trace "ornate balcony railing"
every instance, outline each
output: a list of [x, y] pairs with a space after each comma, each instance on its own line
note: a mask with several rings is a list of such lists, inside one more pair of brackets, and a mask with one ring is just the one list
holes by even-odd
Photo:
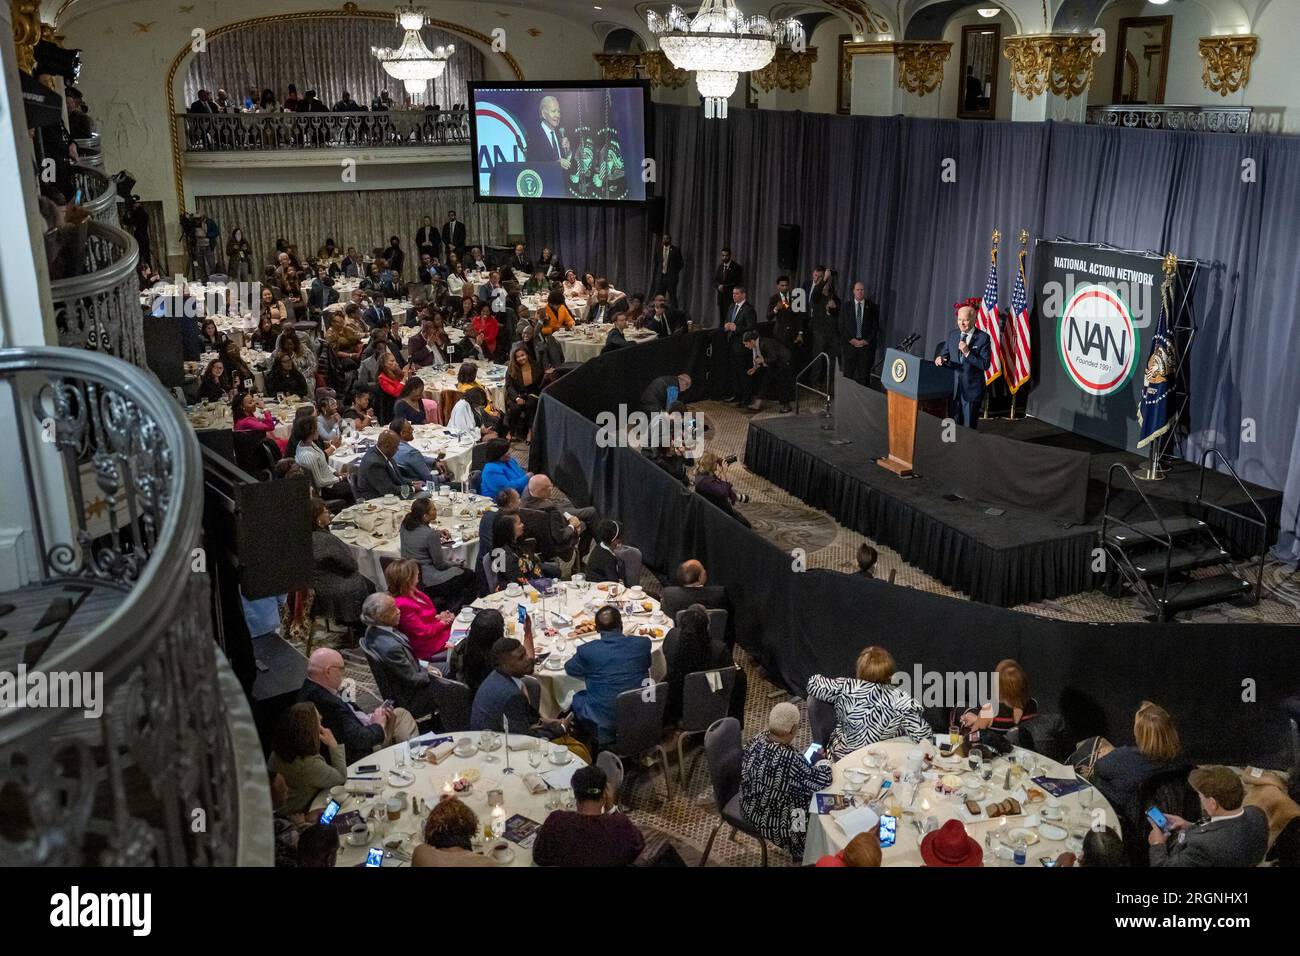
[[95, 133], [93, 137], [74, 140], [76, 144], [80, 163], [86, 166], [103, 172], [105, 168], [99, 135]]
[[404, 110], [388, 112], [177, 114], [182, 129], [186, 151], [197, 153], [372, 147], [463, 145], [469, 144], [468, 110]]
[[39, 568], [14, 601], [76, 604], [62, 631], [11, 634], [0, 646], [0, 670], [25, 666], [28, 686], [38, 673], [52, 689], [84, 675], [102, 682], [100, 716], [63, 700], [0, 709], [0, 862], [13, 865], [270, 865], [273, 856], [266, 774], [248, 703], [212, 636], [209, 582], [201, 563], [203, 488], [199, 445], [179, 406], [146, 372], [110, 357], [75, 348], [0, 349], [0, 404], [19, 435], [9, 493], [22, 495], [24, 478], [32, 520], [28, 528]]
[[1088, 124], [1115, 127], [1178, 130], [1203, 132], [1246, 133], [1251, 132], [1252, 108], [1241, 106], [1224, 107], [1163, 105], [1111, 105], [1088, 107], [1086, 118]]
[[115, 184], [101, 170], [80, 164], [72, 166], [74, 188], [82, 193], [82, 203], [95, 221], [116, 227], [119, 223], [117, 204], [117, 194]]
[[81, 248], [73, 251], [74, 260], [80, 265], [80, 274], [52, 281], [51, 294], [60, 346], [104, 352], [140, 366], [145, 366], [142, 317], [137, 276], [138, 246], [130, 234], [114, 226], [92, 221], [85, 224], [84, 234], [66, 228], [64, 241], [78, 243]]

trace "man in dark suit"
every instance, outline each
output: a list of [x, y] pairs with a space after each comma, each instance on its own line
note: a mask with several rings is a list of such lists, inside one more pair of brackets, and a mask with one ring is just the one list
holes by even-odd
[[385, 297], [383, 293], [377, 290], [372, 290], [371, 294], [372, 302], [371, 306], [362, 313], [362, 319], [368, 327], [373, 328], [380, 325], [393, 325], [393, 315], [391, 309], [385, 305]]
[[714, 276], [718, 310], [720, 320], [727, 315], [733, 303], [733, 290], [744, 281], [743, 268], [732, 259], [730, 248], [724, 247], [721, 251], [721, 259]]
[[308, 291], [308, 308], [314, 315], [318, 314], [328, 306], [338, 302], [340, 297], [338, 292], [333, 286], [333, 281], [329, 278], [328, 270], [322, 266], [317, 268], [316, 278]]
[[651, 289], [651, 294], [663, 293], [672, 305], [676, 306], [678, 299], [678, 283], [684, 264], [680, 249], [672, 243], [670, 233], [664, 232], [657, 254], [654, 279]]
[[316, 648], [307, 662], [307, 674], [297, 699], [314, 704], [320, 714], [322, 723], [344, 747], [347, 763], [351, 764], [370, 754], [374, 749], [410, 739], [419, 732], [414, 717], [404, 708], [389, 708], [382, 705], [368, 715], [353, 703], [343, 700], [339, 693], [346, 671], [342, 656], [338, 651], [328, 648]]
[[602, 353], [627, 347], [632, 344], [625, 336], [625, 331], [628, 325], [628, 313], [623, 311], [615, 314], [613, 320], [614, 328], [608, 333]]
[[670, 306], [664, 293], [660, 292], [656, 294], [649, 310], [640, 326], [653, 330], [660, 337], [684, 333], [688, 330], [690, 319], [684, 311]]
[[[434, 675], [417, 660], [405, 635], [397, 629], [401, 614], [391, 594], [378, 592], [368, 596], [362, 605], [362, 622], [368, 626], [360, 642], [363, 650], [377, 658], [383, 671], [395, 703], [415, 715], [438, 714], [439, 685]], [[449, 623], [453, 616], [445, 610], [438, 617]]]
[[188, 113], [201, 113], [216, 114], [218, 110], [212, 100], [211, 92], [204, 89], [198, 90], [197, 99], [189, 106]]
[[[692, 382], [690, 375], [684, 372], [676, 375], [664, 375], [652, 380], [643, 392], [639, 400], [640, 409], [648, 415], [658, 412], [667, 411], [670, 405], [690, 389]], [[671, 393], [674, 388], [677, 394]]]
[[[538, 547], [542, 557], [548, 559], [559, 558], [567, 562], [572, 558], [576, 546], [586, 535], [587, 526], [579, 512], [589, 521], [595, 516], [595, 508], [575, 509], [568, 518], [557, 506], [552, 498], [553, 488], [551, 481], [546, 475], [537, 474], [529, 479], [525, 495], [517, 501], [520, 512], [524, 519], [526, 534], [531, 528], [538, 531]], [[537, 517], [530, 520], [530, 513]]]
[[529, 276], [533, 273], [533, 262], [527, 257], [524, 243], [515, 243], [512, 254], [507, 261], [507, 266], [514, 271], [523, 273]]
[[541, 717], [523, 679], [533, 673], [534, 661], [522, 643], [512, 638], [502, 637], [492, 645], [494, 668], [476, 692], [471, 709], [470, 730], [491, 730], [499, 732], [506, 730], [503, 718], [509, 723], [509, 732], [553, 739], [569, 734], [571, 718], [547, 719]]
[[877, 304], [865, 298], [865, 284], [860, 281], [854, 284], [852, 298], [840, 309], [839, 330], [839, 347], [845, 376], [864, 386], [869, 384], [870, 373], [875, 361], [875, 355], [879, 334], [879, 312]]
[[561, 110], [557, 97], [550, 95], [542, 97], [539, 107], [539, 124], [528, 133], [526, 149], [529, 162], [557, 162], [566, 171], [572, 166], [572, 159], [570, 143], [561, 125]]
[[448, 250], [455, 250], [458, 256], [463, 254], [466, 240], [466, 228], [464, 223], [457, 220], [456, 210], [449, 210], [448, 217], [441, 230], [441, 236], [443, 247]]
[[971, 428], [977, 428], [980, 406], [985, 394], [985, 371], [991, 365], [991, 340], [987, 333], [975, 327], [975, 309], [967, 304], [957, 311], [957, 328], [949, 332], [946, 340], [935, 359], [935, 365], [954, 368], [957, 373], [951, 405], [951, 415], [959, 423]]
[[415, 236], [415, 250], [417, 254], [429, 251], [433, 256], [437, 256], [442, 245], [442, 241], [438, 229], [434, 227], [432, 217], [425, 216]]
[[763, 397], [773, 398], [780, 402], [781, 412], [789, 412], [794, 386], [791, 353], [784, 345], [770, 337], [762, 337], [755, 328], [744, 333], [742, 341], [748, 364], [741, 379], [741, 392], [739, 403], [753, 411], [761, 410]]
[[390, 429], [383, 429], [377, 438], [376, 445], [364, 454], [357, 467], [356, 486], [358, 497], [365, 500], [391, 495], [411, 494], [423, 484], [419, 482], [407, 482], [402, 479], [395, 460], [401, 439]]
[[719, 353], [719, 348], [726, 361], [730, 379], [724, 388], [730, 400], [735, 400], [740, 407], [747, 403], [741, 398], [746, 388], [744, 380], [751, 363], [743, 342], [745, 332], [757, 329], [757, 315], [753, 305], [748, 302], [746, 287], [737, 284], [732, 290], [732, 305], [723, 315], [723, 325], [715, 340], [715, 355]]
[[789, 276], [782, 275], [777, 278], [776, 289], [768, 301], [766, 319], [773, 325], [773, 337], [788, 349], [801, 365], [808, 338], [808, 314], [806, 309], [799, 311], [794, 310]]
[[598, 284], [594, 295], [588, 303], [582, 315], [582, 321], [586, 323], [603, 323], [611, 321], [616, 315], [626, 311], [628, 307], [628, 300], [624, 295], [615, 300], [611, 299], [608, 286], [602, 286]]
[[734, 643], [734, 627], [730, 604], [724, 588], [718, 585], [709, 585], [706, 568], [697, 560], [691, 559], [682, 563], [676, 571], [676, 584], [664, 588], [661, 597], [661, 610], [674, 622], [678, 612], [693, 604], [701, 604], [707, 609], [720, 609], [728, 612], [727, 639], [729, 644]]
[[1201, 809], [1208, 821], [1197, 825], [1171, 813], [1165, 814], [1171, 832], [1166, 833], [1152, 823], [1148, 837], [1150, 862], [1152, 867], [1245, 867], [1259, 865], [1268, 850], [1269, 828], [1266, 816], [1258, 806], [1243, 807], [1244, 787], [1238, 774], [1224, 766], [1197, 767], [1189, 776], [1188, 782], [1198, 795]]

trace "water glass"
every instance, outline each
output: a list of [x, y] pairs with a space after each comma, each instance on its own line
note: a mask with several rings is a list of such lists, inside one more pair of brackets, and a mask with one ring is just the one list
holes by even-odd
[[982, 753], [976, 749], [972, 749], [969, 754], [968, 760], [970, 769], [976, 774], [980, 774], [982, 769], [983, 759]]
[[542, 748], [542, 742], [539, 737], [528, 750], [528, 761], [530, 766], [534, 769], [540, 767], [544, 759], [544, 754]]

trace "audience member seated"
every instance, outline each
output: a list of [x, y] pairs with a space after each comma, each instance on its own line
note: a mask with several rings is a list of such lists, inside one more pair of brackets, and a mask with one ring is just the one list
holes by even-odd
[[[524, 585], [543, 576], [543, 569], [537, 558], [522, 548], [521, 543], [524, 533], [524, 524], [518, 512], [512, 514], [499, 512], [493, 524], [493, 548], [488, 553], [492, 555], [497, 582], [497, 590], [501, 590], [513, 583]], [[481, 549], [480, 554], [486, 553]]]
[[470, 624], [467, 635], [451, 652], [449, 663], [449, 677], [464, 684], [469, 688], [471, 700], [494, 667], [493, 646], [504, 637], [504, 619], [500, 611], [495, 609], [478, 610]]
[[816, 862], [816, 867], [863, 867], [868, 868], [881, 866], [882, 856], [878, 826], [866, 832], [860, 833], [853, 837], [839, 853], [825, 855]]
[[521, 496], [512, 488], [504, 488], [493, 499], [497, 510], [489, 510], [480, 518], [479, 533], [480, 555], [491, 553], [494, 546], [494, 530], [496, 519], [502, 514], [518, 514], [521, 507]]
[[624, 546], [621, 537], [621, 525], [616, 521], [605, 519], [597, 527], [596, 536], [597, 542], [587, 557], [585, 566], [587, 580], [594, 583], [607, 582], [618, 582], [630, 587], [639, 583], [642, 567], [640, 550]]
[[509, 441], [503, 438], [494, 438], [487, 441], [484, 449], [485, 461], [480, 480], [480, 492], [483, 496], [494, 498], [503, 489], [507, 487], [512, 488], [522, 495], [528, 487], [530, 475], [511, 456]]
[[1118, 833], [1111, 827], [1104, 827], [1100, 829], [1090, 828], [1084, 838], [1079, 855], [1068, 851], [1057, 856], [1056, 865], [1062, 867], [1116, 868], [1129, 866], [1129, 859], [1122, 840]]
[[[1268, 817], [1272, 841], [1267, 857], [1268, 861], [1280, 867], [1300, 867], [1300, 763], [1291, 770], [1285, 784], [1285, 791], [1272, 806], [1258, 802]], [[1243, 781], [1249, 784], [1254, 782], [1252, 770], [1243, 773]], [[1251, 800], [1252, 805], [1257, 801]]]
[[811, 765], [793, 745], [801, 720], [798, 708], [788, 701], [775, 704], [770, 713], [767, 732], [756, 735], [743, 749], [741, 765], [741, 808], [747, 821], [768, 840], [787, 851], [797, 863], [802, 860], [807, 828], [797, 822], [806, 818], [813, 794], [830, 786], [832, 778], [832, 762], [824, 757]]
[[[344, 748], [329, 729], [322, 725], [320, 714], [311, 702], [298, 702], [287, 709], [277, 723], [268, 768], [273, 772], [282, 775], [287, 791], [284, 807], [288, 813], [305, 813], [320, 792], [346, 783], [347, 767]], [[328, 755], [328, 761], [320, 754], [323, 747]]]
[[384, 571], [389, 593], [393, 598], [401, 619], [396, 625], [408, 641], [412, 652], [419, 660], [429, 661], [444, 651], [450, 636], [450, 630], [454, 615], [448, 611], [439, 612], [434, 603], [419, 587], [420, 568], [416, 561], [404, 558], [390, 562]]
[[997, 700], [998, 708], [995, 714], [991, 701], [978, 709], [972, 708], [964, 712], [959, 719], [963, 733], [986, 730], [1004, 733], [1037, 716], [1039, 704], [1030, 695], [1027, 675], [1015, 660], [1006, 659], [999, 662], [995, 668], [999, 685]]
[[417, 376], [411, 376], [403, 382], [394, 402], [393, 414], [395, 419], [401, 419], [409, 422], [413, 425], [421, 425], [426, 424], [427, 420], [423, 402], [425, 386], [423, 380]]
[[429, 812], [423, 826], [423, 843], [414, 849], [411, 860], [411, 867], [442, 867], [495, 866], [499, 865], [490, 856], [473, 852], [473, 841], [480, 827], [477, 815], [457, 797], [442, 798]]
[[[400, 628], [402, 624], [413, 625], [413, 616], [401, 607], [391, 591], [371, 594], [363, 605], [363, 620], [367, 626], [360, 643], [364, 649], [379, 658], [395, 705], [417, 716], [438, 713], [438, 689], [432, 669], [421, 664], [429, 658], [412, 647], [410, 633]], [[390, 590], [394, 585], [394, 575], [389, 574]]]
[[393, 460], [401, 480], [408, 483], [432, 489], [450, 479], [442, 477], [441, 472], [436, 473], [420, 450], [413, 445], [414, 435], [413, 427], [409, 419], [397, 417], [391, 421], [388, 430], [398, 437], [399, 441]]
[[599, 766], [587, 766], [576, 770], [571, 781], [576, 807], [574, 811], [556, 810], [547, 816], [538, 833], [533, 849], [533, 860], [539, 867], [613, 867], [630, 866], [643, 851], [645, 844], [644, 836], [626, 814], [619, 812], [605, 773]]
[[338, 832], [333, 826], [317, 823], [306, 828], [300, 835], [298, 841], [298, 866], [302, 868], [334, 868], [340, 844]]
[[356, 626], [360, 621], [362, 602], [374, 589], [373, 584], [359, 572], [358, 565], [350, 547], [329, 530], [333, 516], [323, 500], [313, 499], [313, 532], [312, 539], [314, 563], [312, 581], [313, 594], [312, 613], [314, 617], [331, 618], [340, 623]]
[[371, 395], [369, 391], [358, 389], [353, 394], [350, 404], [341, 412], [341, 416], [351, 423], [353, 430], [359, 432], [370, 426], [374, 420], [371, 408]]
[[268, 394], [305, 396], [310, 394], [307, 379], [295, 366], [293, 356], [285, 352], [276, 352], [271, 369], [264, 374], [265, 389]]
[[613, 326], [607, 335], [605, 344], [602, 349], [602, 353], [613, 351], [627, 347], [633, 344], [626, 337], [625, 333], [628, 326], [628, 313], [620, 312], [613, 317]]
[[345, 700], [339, 695], [346, 669], [341, 653], [331, 648], [316, 648], [308, 659], [307, 674], [299, 694], [299, 701], [314, 703], [324, 725], [344, 747], [347, 764], [351, 765], [375, 750], [410, 739], [419, 731], [411, 713], [402, 708], [389, 709], [382, 704], [369, 714], [363, 712], [354, 702]]
[[[488, 403], [486, 393], [482, 388], [473, 387], [464, 392], [461, 399], [454, 405], [447, 424], [449, 430], [473, 436], [476, 440], [496, 438], [496, 422], [486, 411]], [[507, 452], [510, 445], [506, 442]]]
[[454, 612], [467, 603], [474, 585], [474, 576], [461, 561], [448, 557], [444, 549], [443, 534], [434, 524], [438, 514], [433, 498], [421, 496], [412, 501], [410, 511], [401, 524], [400, 533], [401, 558], [411, 559], [418, 563], [420, 585], [430, 597], [435, 597], [442, 606]]
[[1164, 813], [1172, 832], [1168, 834], [1149, 821], [1150, 862], [1153, 867], [1234, 867], [1255, 866], [1264, 859], [1268, 846], [1268, 824], [1264, 812], [1256, 806], [1243, 807], [1244, 789], [1239, 776], [1229, 768], [1220, 765], [1194, 768], [1187, 781], [1198, 795], [1202, 814], [1209, 819], [1205, 823], [1195, 824], [1172, 813]]
[[690, 559], [682, 563], [678, 568], [675, 576], [676, 584], [664, 588], [661, 595], [661, 610], [671, 621], [675, 621], [677, 613], [694, 604], [702, 605], [707, 609], [719, 609], [728, 611], [728, 646], [733, 645], [734, 622], [732, 618], [730, 603], [725, 590], [721, 585], [709, 585], [706, 568], [698, 560]]
[[569, 311], [565, 302], [566, 292], [558, 290], [552, 290], [548, 297], [547, 304], [542, 311], [542, 335], [548, 337], [563, 329], [572, 329], [575, 324], [574, 318]]
[[[693, 673], [734, 666], [733, 656], [725, 642], [711, 640], [707, 610], [703, 605], [694, 604], [682, 611], [677, 624], [670, 629], [664, 640], [662, 649], [666, 665], [665, 681], [668, 685], [668, 699], [664, 719], [666, 725], [674, 724], [681, 718], [686, 675]], [[744, 671], [737, 668], [729, 714], [743, 724], [747, 679]]]
[[530, 477], [526, 487], [527, 492], [519, 502], [519, 507], [542, 515], [545, 523], [545, 540], [539, 537], [538, 544], [542, 557], [562, 557], [566, 560], [571, 556], [575, 546], [585, 536], [586, 522], [592, 520], [597, 512], [592, 507], [582, 508], [573, 507], [567, 513], [560, 510], [553, 500], [553, 485], [548, 476], [539, 474]]
[[1140, 791], [1144, 783], [1157, 773], [1177, 767], [1181, 753], [1180, 738], [1172, 716], [1159, 705], [1144, 700], [1135, 714], [1133, 728], [1135, 744], [1116, 747], [1102, 737], [1084, 742], [1070, 761], [1085, 778], [1091, 780], [1124, 821], [1135, 823], [1141, 820], [1146, 808], [1137, 806]]
[[347, 504], [354, 500], [353, 492], [346, 480], [338, 479], [328, 464], [328, 457], [335, 450], [331, 444], [322, 449], [319, 445], [319, 429], [318, 420], [314, 412], [306, 417], [297, 420], [293, 427], [293, 438], [296, 442], [294, 458], [311, 480], [316, 493], [325, 501], [339, 501]]
[[390, 429], [385, 429], [378, 435], [375, 446], [367, 451], [357, 465], [355, 480], [358, 499], [367, 500], [391, 494], [408, 498], [420, 483], [413, 483], [403, 479], [395, 461], [400, 442], [399, 436]]
[[874, 578], [874, 568], [878, 560], [878, 551], [870, 545], [864, 542], [859, 547], [856, 554], [856, 560], [858, 567], [857, 575], [870, 579]]
[[736, 493], [730, 482], [726, 480], [727, 470], [727, 462], [712, 452], [706, 452], [700, 456], [697, 466], [694, 489], [697, 494], [737, 520], [746, 528], [751, 528], [750, 522], [732, 507], [735, 503], [748, 501], [748, 496]]
[[208, 363], [199, 381], [197, 396], [200, 400], [210, 402], [221, 402], [229, 398], [230, 390], [227, 386], [227, 378], [225, 366], [218, 357]]
[[897, 670], [894, 658], [881, 646], [869, 646], [860, 653], [856, 661], [856, 678], [836, 678], [814, 675], [808, 680], [807, 697], [833, 704], [838, 718], [826, 753], [836, 761], [858, 749], [885, 740], [906, 735], [919, 744], [934, 732], [923, 716], [920, 704], [901, 688], [892, 683], [892, 677]]
[[568, 675], [585, 681], [585, 688], [574, 695], [571, 706], [574, 716], [594, 727], [597, 743], [602, 746], [614, 741], [617, 696], [624, 691], [642, 687], [649, 676], [652, 648], [651, 641], [644, 636], [624, 634], [621, 613], [612, 605], [605, 605], [596, 612], [594, 621], [600, 638], [578, 646], [564, 666]]

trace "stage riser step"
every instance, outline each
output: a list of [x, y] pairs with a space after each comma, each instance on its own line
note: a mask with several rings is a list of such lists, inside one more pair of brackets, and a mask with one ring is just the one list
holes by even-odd
[[1163, 529], [1158, 521], [1135, 522], [1131, 524], [1112, 520], [1113, 528], [1107, 528], [1106, 541], [1114, 546], [1123, 548], [1148, 547], [1156, 543], [1153, 539], [1163, 541], [1166, 535], [1176, 541], [1180, 538], [1190, 535], [1211, 532], [1210, 526], [1200, 519], [1190, 516], [1175, 516], [1165, 520]]
[[1164, 600], [1156, 599], [1164, 615], [1171, 616], [1181, 611], [1202, 607], [1242, 597], [1250, 593], [1251, 587], [1249, 582], [1234, 575], [1226, 575], [1195, 579], [1184, 584], [1170, 587]]
[[[1168, 570], [1170, 574], [1226, 564], [1231, 556], [1215, 543], [1196, 543], [1174, 549], [1169, 556]], [[1154, 549], [1131, 557], [1132, 566], [1140, 576], [1146, 578], [1162, 576], [1166, 569], [1165, 559], [1166, 553], [1165, 549]]]

